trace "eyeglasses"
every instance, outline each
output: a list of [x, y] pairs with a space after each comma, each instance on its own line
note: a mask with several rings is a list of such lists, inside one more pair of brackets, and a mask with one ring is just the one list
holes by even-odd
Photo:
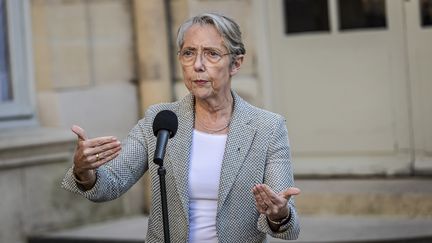
[[[208, 66], [213, 66], [217, 64], [225, 55], [229, 55], [232, 53], [222, 53], [219, 51], [215, 49], [204, 49], [201, 53], [200, 58], [201, 56], [204, 65], [210, 67]], [[187, 66], [192, 66], [195, 62], [196, 59], [198, 55], [198, 51], [194, 49], [186, 49], [178, 52], [179, 58], [180, 61], [182, 65]]]

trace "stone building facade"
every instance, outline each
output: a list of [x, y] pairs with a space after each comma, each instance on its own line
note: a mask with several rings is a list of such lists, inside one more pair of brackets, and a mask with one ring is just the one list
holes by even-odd
[[[414, 21], [420, 2], [386, 1], [388, 33], [379, 31], [345, 32], [338, 30], [337, 0], [328, 0], [330, 28], [328, 32], [311, 35], [283, 35], [284, 1], [235, 0], [3, 0], [4, 7], [2, 14], [7, 17], [10, 93], [0, 103], [0, 231], [0, 242], [25, 242], [26, 237], [43, 232], [102, 220], [147, 212], [149, 194], [146, 176], [119, 200], [101, 204], [92, 203], [62, 190], [60, 186], [61, 178], [72, 162], [75, 138], [69, 129], [74, 123], [82, 126], [90, 136], [113, 135], [124, 138], [149, 105], [178, 99], [187, 93], [181, 81], [181, 73], [176, 58], [175, 36], [178, 25], [188, 17], [203, 12], [220, 12], [232, 17], [240, 24], [247, 50], [246, 60], [241, 71], [233, 80], [233, 88], [252, 104], [281, 113], [287, 117], [295, 162], [296, 175], [345, 176], [371, 175], [392, 176], [431, 175], [432, 132], [428, 124], [432, 121], [431, 102], [432, 93], [430, 64], [432, 57], [431, 49], [425, 45], [431, 36], [429, 27], [404, 29], [404, 20], [408, 26], [418, 24]], [[415, 47], [426, 46], [419, 52]], [[335, 67], [345, 65], [343, 71]], [[348, 78], [354, 82], [345, 82]]]

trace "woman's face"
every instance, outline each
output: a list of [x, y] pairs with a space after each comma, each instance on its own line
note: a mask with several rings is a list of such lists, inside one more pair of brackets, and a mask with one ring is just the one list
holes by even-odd
[[[233, 65], [230, 65], [231, 55], [227, 55], [229, 52], [225, 46], [222, 37], [214, 26], [210, 25], [201, 25], [197, 24], [190, 27], [184, 35], [183, 45], [180, 51], [179, 58], [190, 53], [196, 53], [196, 58], [192, 59], [194, 61], [186, 65], [182, 63], [184, 82], [189, 91], [198, 99], [208, 99], [226, 97], [231, 94], [230, 89], [231, 76], [237, 73], [243, 60], [243, 56], [238, 56]], [[204, 56], [203, 52], [207, 55], [220, 54], [220, 59], [216, 62], [210, 63]]]

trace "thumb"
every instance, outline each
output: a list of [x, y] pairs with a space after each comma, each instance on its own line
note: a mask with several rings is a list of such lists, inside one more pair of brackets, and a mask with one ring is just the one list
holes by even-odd
[[76, 125], [73, 125], [71, 128], [72, 132], [74, 132], [77, 136], [79, 138], [77, 139], [82, 141], [87, 140], [87, 135], [86, 137], [85, 131], [84, 129]]
[[288, 187], [290, 188], [283, 190], [285, 191], [280, 192], [279, 194], [285, 198], [285, 199], [289, 199], [291, 196], [300, 194], [300, 192], [301, 192], [299, 188], [293, 187]]

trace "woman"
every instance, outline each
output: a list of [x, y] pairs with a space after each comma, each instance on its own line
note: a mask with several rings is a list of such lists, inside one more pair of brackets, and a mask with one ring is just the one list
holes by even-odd
[[130, 188], [148, 170], [151, 176], [152, 199], [147, 242], [163, 242], [163, 229], [157, 165], [152, 163], [156, 140], [152, 131], [152, 125], [155, 115], [162, 110], [171, 110], [178, 116], [179, 124], [177, 134], [168, 143], [164, 164], [167, 170], [166, 180], [171, 242], [265, 242], [266, 234], [283, 239], [297, 239], [299, 232], [299, 224], [292, 196], [300, 192], [294, 185], [287, 131], [284, 120], [281, 116], [252, 106], [231, 90], [231, 78], [239, 71], [244, 59], [245, 52], [239, 27], [233, 20], [219, 14], [202, 14], [186, 21], [179, 27], [177, 42], [179, 50], [178, 57], [182, 67], [184, 82], [190, 93], [183, 99], [174, 103], [154, 105], [148, 109], [143, 119], [138, 122], [122, 145], [113, 136], [87, 139], [83, 130], [76, 125], [72, 129], [78, 136], [78, 145], [74, 157], [74, 165], [67, 174], [62, 185], [67, 189], [80, 194], [93, 201], [105, 201], [117, 198]]

